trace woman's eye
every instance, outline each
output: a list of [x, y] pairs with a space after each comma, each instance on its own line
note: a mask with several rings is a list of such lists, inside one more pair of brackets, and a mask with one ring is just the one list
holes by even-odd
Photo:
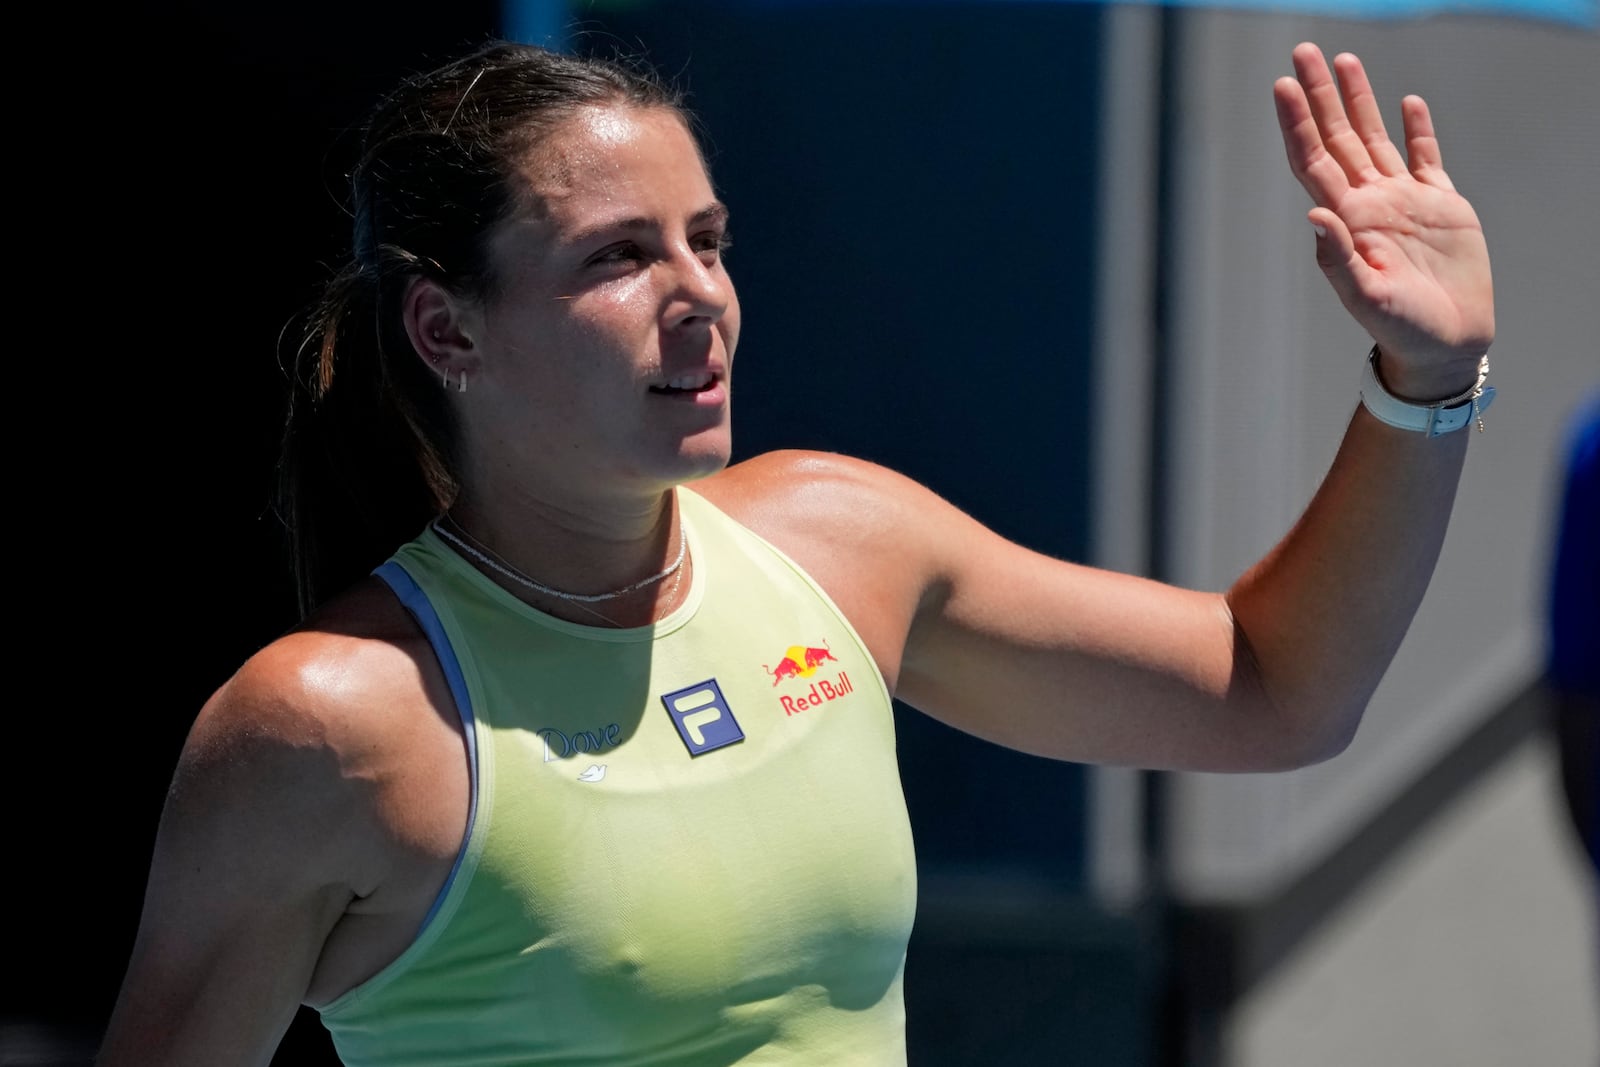
[[732, 244], [731, 237], [727, 232], [708, 232], [697, 237], [693, 242], [696, 251], [702, 253], [709, 252], [719, 255], [725, 254]]
[[638, 247], [630, 242], [610, 246], [589, 259], [591, 264], [608, 264], [636, 262], [642, 258], [642, 253]]

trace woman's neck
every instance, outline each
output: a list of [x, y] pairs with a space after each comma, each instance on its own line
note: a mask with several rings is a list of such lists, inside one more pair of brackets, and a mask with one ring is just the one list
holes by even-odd
[[688, 589], [686, 572], [692, 567], [673, 491], [667, 491], [652, 501], [602, 507], [591, 501], [582, 506], [553, 506], [549, 502], [505, 494], [491, 497], [463, 492], [435, 527], [456, 550], [502, 587], [538, 609], [585, 625], [643, 626], [676, 608]]

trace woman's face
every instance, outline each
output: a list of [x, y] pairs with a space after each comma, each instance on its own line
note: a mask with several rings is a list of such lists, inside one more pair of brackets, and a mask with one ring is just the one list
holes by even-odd
[[739, 328], [739, 304], [722, 260], [728, 213], [714, 193], [697, 147], [678, 115], [663, 109], [600, 106], [585, 108], [556, 129], [523, 164], [529, 206], [497, 229], [489, 245], [496, 291], [472, 312], [467, 327], [480, 363], [460, 398], [471, 462], [502, 464], [510, 450], [524, 472], [593, 490], [657, 489], [715, 472], [730, 458], [729, 374]]

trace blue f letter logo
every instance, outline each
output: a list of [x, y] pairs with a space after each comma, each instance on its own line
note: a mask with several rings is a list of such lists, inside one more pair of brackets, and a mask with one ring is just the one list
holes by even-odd
[[692, 757], [744, 740], [744, 736], [714, 678], [664, 695], [660, 698]]

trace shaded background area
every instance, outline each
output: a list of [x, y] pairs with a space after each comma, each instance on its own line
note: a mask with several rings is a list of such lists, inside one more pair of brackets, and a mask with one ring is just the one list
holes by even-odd
[[[1005, 534], [1044, 551], [1214, 587], [1292, 514], [1332, 446], [1356, 378], [1271, 354], [1360, 348], [1307, 265], [1298, 189], [1271, 170], [1266, 194], [1236, 173], [1280, 167], [1263, 77], [1301, 36], [1379, 56], [1383, 91], [1425, 89], [1448, 124], [1448, 158], [1489, 226], [1502, 302], [1501, 396], [1431, 599], [1350, 759], [1306, 772], [1241, 781], [1108, 775], [1009, 753], [896, 709], [924, 885], [906, 975], [912, 1064], [1207, 1064], [1223, 1061], [1217, 1029], [1252, 984], [1266, 991], [1245, 1007], [1311, 992], [1238, 1041], [1240, 1063], [1286, 1063], [1271, 1035], [1350, 1004], [1350, 986], [1383, 990], [1380, 956], [1330, 976], [1309, 968], [1264, 981], [1362, 882], [1518, 745], [1542, 715], [1533, 667], [1543, 479], [1563, 402], [1598, 377], [1596, 305], [1576, 294], [1600, 236], [1575, 187], [1593, 175], [1594, 146], [1559, 133], [1599, 105], [1597, 52], [1567, 32], [1463, 20], [1431, 28], [1144, 11], [1136, 20], [1094, 4], [659, 4], [575, 3], [570, 30], [644, 54], [684, 81], [710, 132], [714, 176], [734, 211], [732, 269], [745, 305], [736, 450], [817, 446], [866, 456], [921, 479]], [[338, 262], [348, 234], [339, 203], [350, 125], [400, 72], [430, 65], [506, 24], [497, 3], [289, 3], [241, 9], [169, 1], [75, 14], [69, 36], [18, 40], [19, 157], [30, 163], [31, 195], [12, 205], [31, 328], [13, 339], [18, 427], [12, 472], [21, 478], [12, 596], [25, 607], [20, 722], [8, 742], [10, 931], [0, 1028], [41, 1031], [66, 1052], [29, 1061], [0, 1039], [0, 1062], [82, 1064], [121, 980], [166, 781], [194, 711], [240, 660], [293, 622], [292, 598], [267, 502], [282, 401], [276, 333]], [[333, 1063], [316, 1016], [302, 1012], [275, 1063]], [[1105, 263], [1159, 248], [1164, 266], [1123, 276], [1108, 299]], [[1113, 142], [1144, 122], [1171, 144], [1137, 158]], [[1155, 233], [1117, 224], [1128, 202], [1146, 204]], [[1114, 335], [1105, 309], [1120, 306], [1148, 336]], [[1505, 931], [1481, 925], [1454, 940], [1503, 945]], [[1423, 883], [1435, 903], [1463, 885]], [[1125, 405], [1112, 378], [1137, 376]], [[1102, 157], [1133, 162], [1106, 176]]]

